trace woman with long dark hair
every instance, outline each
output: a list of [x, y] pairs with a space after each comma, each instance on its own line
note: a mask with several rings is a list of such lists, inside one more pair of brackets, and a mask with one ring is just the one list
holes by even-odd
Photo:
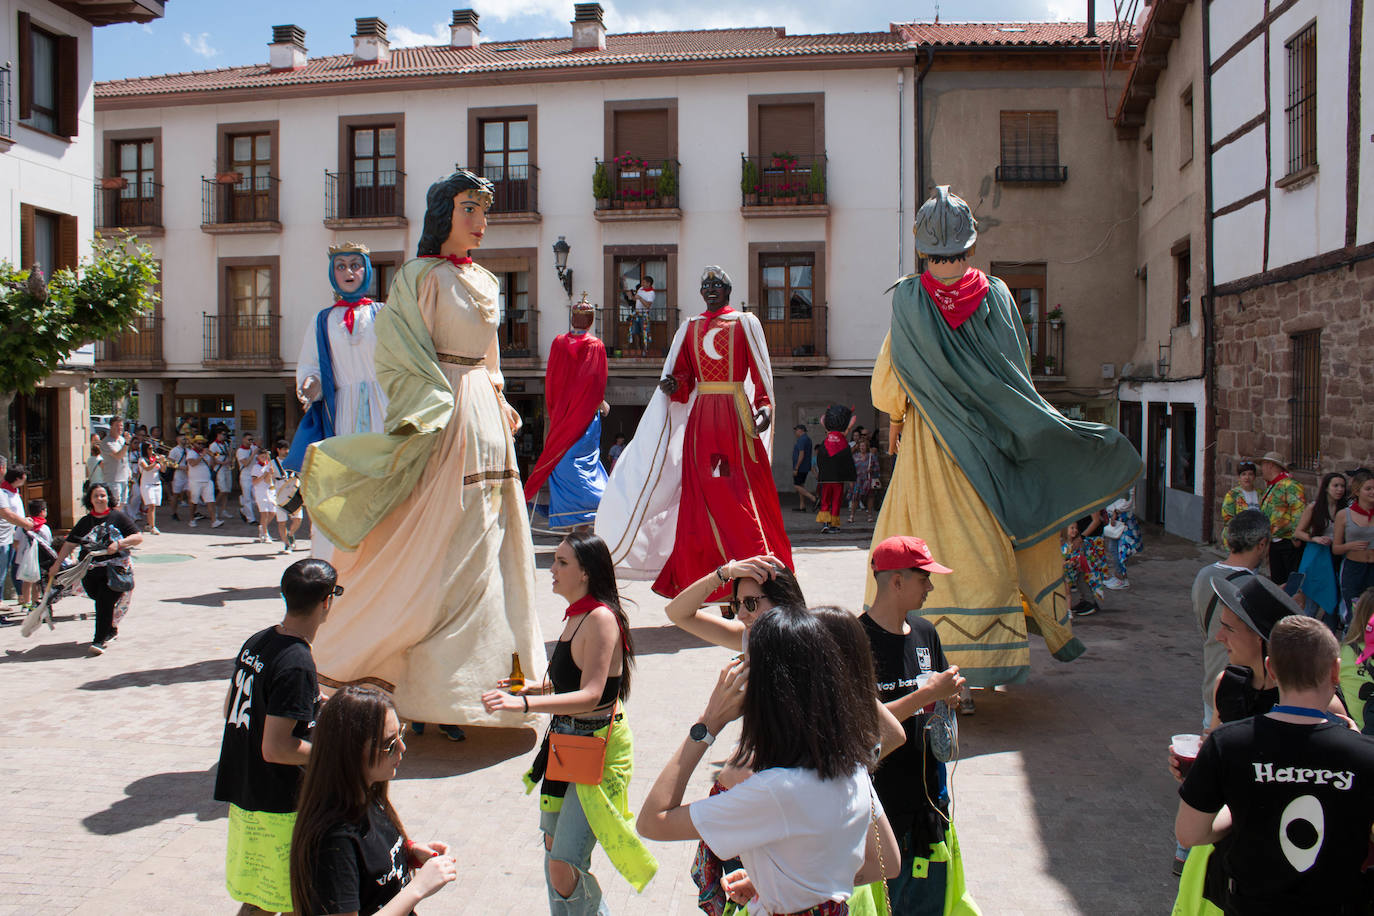
[[[727, 562], [690, 585], [669, 602], [665, 613], [675, 625], [696, 637], [734, 651], [741, 651], [749, 628], [761, 613], [771, 608], [784, 605], [806, 608], [805, 598], [793, 572], [774, 556], [762, 555]], [[723, 616], [710, 612], [703, 606], [712, 594], [728, 584], [732, 594]]]
[[[553, 591], [568, 602], [563, 631], [551, 656], [545, 678], [511, 693], [498, 689], [484, 693], [481, 700], [489, 713], [501, 710], [554, 714], [549, 733], [606, 738], [605, 759], [598, 783], [565, 783], [545, 777], [552, 739], [547, 736], [525, 780], [528, 789], [542, 780], [540, 828], [545, 837], [545, 873], [552, 914], [593, 914], [603, 911], [601, 887], [589, 870], [592, 849], [599, 840], [614, 866], [639, 892], [658, 868], [631, 828], [627, 792], [633, 768], [633, 740], [622, 706], [629, 694], [634, 655], [628, 620], [622, 606], [609, 549], [597, 535], [572, 533], [555, 550], [551, 571]], [[509, 679], [501, 679], [497, 688], [512, 688]]]
[[1298, 524], [1294, 536], [1297, 541], [1304, 542], [1302, 557], [1298, 571], [1304, 575], [1302, 594], [1307, 600], [1307, 612], [1313, 616], [1330, 615], [1333, 619], [1337, 613], [1340, 600], [1338, 581], [1341, 559], [1332, 550], [1336, 516], [1347, 504], [1347, 481], [1343, 473], [1333, 472], [1322, 476], [1316, 499], [1307, 507]]
[[99, 483], [88, 486], [81, 502], [88, 512], [72, 528], [49, 570], [48, 586], [64, 560], [73, 550], [80, 549], [81, 558], [91, 558], [88, 570], [82, 580], [83, 588], [95, 605], [94, 637], [87, 651], [92, 655], [101, 655], [118, 634], [118, 625], [130, 605], [133, 588], [133, 569], [130, 549], [144, 540], [134, 520], [121, 510], [108, 484]]
[[345, 687], [328, 700], [322, 708], [312, 735], [312, 748], [300, 794], [290, 853], [291, 892], [297, 916], [336, 914], [407, 916], [418, 903], [456, 878], [456, 865], [445, 842], [413, 843], [388, 798], [388, 788], [405, 751], [404, 732], [391, 699], [374, 687]]
[[146, 533], [157, 535], [161, 533], [156, 526], [156, 510], [161, 505], [163, 492], [161, 477], [162, 463], [155, 451], [151, 440], [145, 439], [139, 444], [138, 455], [139, 480], [138, 484], [143, 510]]
[[[637, 821], [640, 834], [657, 841], [702, 839], [721, 856], [740, 856], [745, 874], [732, 876], [732, 896], [757, 896], [751, 912], [844, 914], [854, 887], [886, 877], [878, 860], [896, 865], [896, 842], [869, 778], [879, 734], [874, 681], [858, 681], [851, 666], [838, 662], [843, 651], [822, 617], [803, 608], [784, 606], [768, 611], [752, 626], [744, 658], [731, 662], [722, 672], [705, 710], [649, 792]], [[729, 791], [683, 806], [682, 800], [688, 780], [716, 733], [742, 713], [741, 740], [729, 763], [752, 770], [752, 775]]]

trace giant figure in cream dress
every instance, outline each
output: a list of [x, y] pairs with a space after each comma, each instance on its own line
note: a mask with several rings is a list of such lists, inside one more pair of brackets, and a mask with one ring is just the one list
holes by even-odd
[[519, 651], [528, 670], [544, 670], [544, 648], [533, 606], [534, 557], [512, 441], [520, 419], [504, 400], [497, 341], [497, 279], [466, 256], [480, 242], [491, 197], [489, 182], [463, 170], [430, 188], [419, 257], [401, 266], [378, 319], [377, 375], [388, 401], [384, 432], [332, 437], [307, 451], [301, 486], [313, 521], [339, 549], [333, 559], [344, 589], [312, 648], [322, 683], [333, 685], [370, 681], [394, 693], [400, 715], [411, 720], [458, 724], [518, 725], [521, 716], [485, 713], [479, 695], [508, 672], [511, 653]]

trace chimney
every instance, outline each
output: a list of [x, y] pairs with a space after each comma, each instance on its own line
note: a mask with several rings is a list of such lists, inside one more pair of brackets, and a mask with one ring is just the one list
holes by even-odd
[[299, 69], [305, 66], [307, 59], [307, 50], [304, 44], [305, 31], [294, 24], [273, 26], [272, 41], [269, 45], [269, 58], [270, 68], [274, 71]]
[[572, 51], [592, 50], [606, 50], [606, 31], [603, 19], [603, 9], [599, 3], [575, 3], [575, 17], [572, 23]]
[[470, 9], [453, 10], [451, 26], [451, 47], [458, 48], [470, 48], [478, 46], [480, 42], [480, 30], [478, 24], [479, 17], [477, 13]]
[[354, 48], [353, 61], [355, 65], [364, 64], [385, 63], [390, 60], [390, 48], [387, 36], [387, 24], [378, 17], [356, 18], [356, 32], [353, 36], [354, 40]]

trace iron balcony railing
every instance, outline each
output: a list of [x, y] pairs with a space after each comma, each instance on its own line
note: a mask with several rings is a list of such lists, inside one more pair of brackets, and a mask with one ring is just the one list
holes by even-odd
[[[596, 207], [601, 210], [610, 209], [676, 208], [680, 199], [681, 163], [675, 159], [642, 159], [627, 153], [608, 161], [596, 160], [593, 185], [594, 196], [605, 191], [610, 197], [596, 197]], [[604, 168], [607, 182], [606, 187], [600, 187], [599, 173]]]
[[763, 327], [770, 357], [781, 360], [823, 358], [828, 356], [828, 308], [824, 305], [792, 306], [784, 310], [782, 314], [770, 314], [770, 309], [749, 304], [745, 310], [756, 315]]
[[995, 169], [995, 180], [999, 182], [1054, 183], [1064, 183], [1067, 179], [1067, 167], [1059, 165], [1016, 165], [1000, 164]]
[[12, 136], [13, 127], [12, 122], [13, 117], [11, 95], [11, 66], [7, 63], [0, 66], [0, 136], [8, 137]]
[[1033, 376], [1065, 377], [1064, 329], [1062, 319], [1023, 322], [1027, 335], [1030, 354], [1030, 368]]
[[280, 366], [280, 316], [276, 314], [260, 315], [212, 315], [203, 313], [203, 363], [208, 365], [231, 366], [250, 368]]
[[163, 361], [163, 319], [161, 315], [146, 314], [135, 317], [128, 328], [109, 340], [97, 341], [95, 345], [95, 360], [98, 367], [102, 364], [126, 366], [131, 365], [160, 365]]
[[279, 222], [280, 179], [270, 176], [245, 176], [235, 172], [226, 172], [211, 178], [202, 178], [202, 223], [206, 225], [220, 225], [250, 222]]
[[827, 204], [827, 157], [823, 154], [807, 157], [784, 155], [742, 156], [741, 171], [742, 202], [744, 206], [791, 206], [805, 204]]
[[505, 310], [500, 317], [498, 325], [498, 342], [502, 359], [536, 358], [538, 354], [538, 309], [521, 309], [519, 310]]
[[151, 181], [139, 182], [129, 182], [121, 177], [98, 180], [95, 185], [95, 222], [97, 229], [113, 229], [139, 227], [162, 227], [162, 185]]
[[404, 216], [404, 192], [405, 172], [397, 170], [356, 172], [325, 172], [325, 216], [326, 220], [399, 217]]
[[507, 213], [538, 213], [538, 187], [539, 169], [531, 165], [501, 165], [482, 168], [483, 175], [494, 184], [494, 202], [490, 212], [495, 215]]
[[665, 358], [679, 324], [679, 311], [676, 307], [656, 306], [638, 315], [628, 305], [615, 308], [601, 308], [596, 311], [596, 332], [604, 342], [611, 358], [661, 360]]

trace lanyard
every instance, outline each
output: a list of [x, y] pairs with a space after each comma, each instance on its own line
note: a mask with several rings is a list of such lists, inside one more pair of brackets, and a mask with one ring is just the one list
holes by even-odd
[[1307, 707], [1283, 705], [1275, 705], [1270, 710], [1270, 712], [1292, 715], [1325, 719], [1329, 721], [1334, 718], [1329, 712], [1313, 708]]

